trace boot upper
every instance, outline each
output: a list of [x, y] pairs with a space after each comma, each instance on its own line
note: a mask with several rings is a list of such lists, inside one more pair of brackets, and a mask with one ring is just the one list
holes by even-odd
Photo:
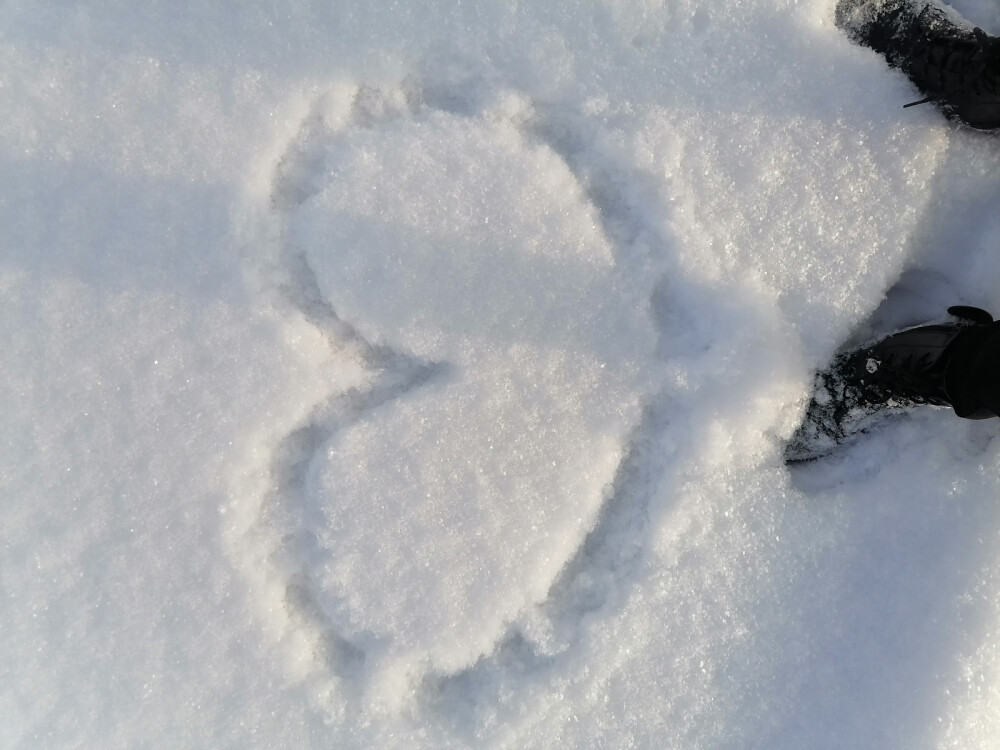
[[889, 65], [901, 69], [926, 97], [905, 106], [934, 102], [948, 115], [978, 129], [1000, 128], [1000, 40], [970, 25], [934, 4], [912, 0], [840, 0], [835, 11], [835, 23], [856, 43], [869, 47], [884, 56]]
[[958, 324], [925, 325], [897, 333], [854, 355], [852, 363], [858, 383], [874, 399], [908, 405], [915, 404], [952, 405], [946, 388], [947, 350], [960, 333], [968, 327]]

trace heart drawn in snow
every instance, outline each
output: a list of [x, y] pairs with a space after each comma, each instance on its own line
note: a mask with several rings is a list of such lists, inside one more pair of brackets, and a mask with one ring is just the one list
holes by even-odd
[[362, 643], [382, 665], [413, 661], [448, 672], [466, 666], [495, 645], [506, 624], [544, 597], [559, 570], [576, 551], [594, 519], [624, 452], [628, 434], [639, 418], [655, 337], [641, 285], [623, 276], [595, 209], [565, 160], [519, 125], [529, 107], [523, 102], [518, 114], [489, 109], [469, 117], [428, 108], [373, 123], [331, 131], [312, 152], [316, 164], [309, 196], [286, 213], [287, 244], [308, 264], [321, 294], [340, 318], [368, 344], [443, 365], [427, 382], [365, 410], [358, 419], [332, 430], [310, 461], [302, 496], [314, 520], [312, 553], [301, 563], [313, 584], [316, 602], [345, 642]]

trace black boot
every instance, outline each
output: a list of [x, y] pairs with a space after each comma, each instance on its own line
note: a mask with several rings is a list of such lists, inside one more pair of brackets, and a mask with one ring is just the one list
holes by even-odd
[[986, 312], [977, 308], [957, 306], [949, 309], [956, 322], [922, 326], [905, 330], [837, 356], [829, 369], [817, 374], [814, 393], [802, 424], [786, 448], [785, 456], [788, 463], [810, 460], [825, 455], [852, 437], [869, 429], [884, 416], [921, 405], [950, 406], [962, 417], [981, 418], [995, 415], [993, 408], [1000, 405], [1000, 325]]
[[934, 102], [948, 115], [979, 129], [1000, 128], [1000, 40], [964, 23], [955, 15], [938, 6], [919, 0], [839, 0], [835, 13], [835, 22], [853, 41], [881, 53], [890, 65], [901, 69], [927, 97], [904, 106]]

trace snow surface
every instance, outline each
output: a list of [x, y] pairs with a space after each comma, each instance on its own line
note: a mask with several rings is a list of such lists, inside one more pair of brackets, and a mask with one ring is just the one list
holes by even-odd
[[[192, 3], [30, 0], [0, 7], [0, 493], [0, 748], [992, 748], [1000, 729], [1000, 426], [930, 410], [901, 419], [828, 461], [786, 470], [780, 452], [802, 412], [813, 372], [846, 340], [935, 317], [956, 302], [1000, 310], [1000, 146], [994, 137], [950, 126], [931, 106], [902, 110], [916, 95], [906, 79], [833, 28], [833, 0], [378, 2]], [[986, 0], [965, 0], [954, 7], [985, 29], [1000, 33], [1000, 7]]]

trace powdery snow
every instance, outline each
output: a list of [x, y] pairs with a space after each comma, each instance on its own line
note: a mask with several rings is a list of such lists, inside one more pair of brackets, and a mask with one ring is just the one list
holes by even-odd
[[[828, 460], [787, 470], [780, 453], [803, 411], [813, 373], [844, 341], [937, 317], [958, 302], [1000, 311], [1000, 146], [994, 137], [950, 126], [932, 107], [900, 108], [917, 97], [906, 79], [833, 28], [833, 0], [545, 3], [363, 2], [254, 4], [89, 2], [71, 9], [38, 0], [0, 10], [0, 352], [0, 492], [0, 746], [15, 748], [639, 747], [658, 748], [989, 748], [1000, 731], [1000, 426], [930, 410], [899, 419]], [[985, 0], [954, 4], [983, 28], [1000, 33], [1000, 8]]]

